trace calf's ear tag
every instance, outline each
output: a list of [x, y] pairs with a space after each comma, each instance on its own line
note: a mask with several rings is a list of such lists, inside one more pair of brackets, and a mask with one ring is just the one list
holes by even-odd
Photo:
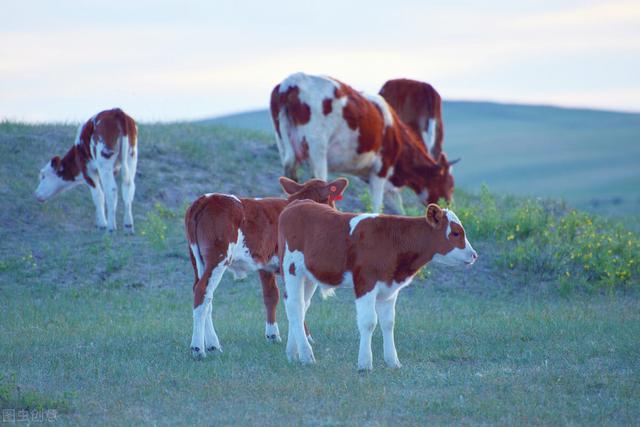
[[[335, 194], [330, 194], [329, 197], [329, 201], [338, 201], [343, 199], [343, 195], [341, 194], [333, 195]], [[330, 189], [331, 193], [336, 193], [337, 189], [337, 187], [333, 185], [329, 187], [331, 188]]]

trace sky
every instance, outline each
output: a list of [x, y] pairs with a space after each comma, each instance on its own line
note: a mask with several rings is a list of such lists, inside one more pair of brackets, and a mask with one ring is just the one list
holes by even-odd
[[583, 1], [507, 0], [393, 1], [232, 1], [0, 0], [0, 119], [27, 121], [82, 121], [103, 109], [119, 106], [140, 121], [167, 121], [204, 118], [267, 107], [271, 89], [293, 71], [334, 76], [360, 90], [376, 93], [388, 78], [408, 77], [433, 83], [445, 100], [480, 100], [540, 104], [640, 112], [640, 0]]

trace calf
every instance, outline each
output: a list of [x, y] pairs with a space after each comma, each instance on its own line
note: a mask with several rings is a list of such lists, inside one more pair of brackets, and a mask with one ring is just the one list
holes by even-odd
[[434, 158], [438, 158], [442, 150], [444, 132], [442, 116], [442, 101], [440, 95], [430, 84], [410, 79], [396, 79], [385, 82], [379, 93], [397, 113], [401, 120], [405, 123], [419, 136]]
[[262, 282], [263, 298], [266, 310], [266, 322], [265, 333], [268, 340], [281, 341], [276, 318], [276, 308], [280, 295], [274, 276], [279, 266], [277, 255], [277, 227], [279, 214], [293, 200], [308, 199], [329, 205], [331, 209], [335, 208], [335, 201], [340, 200], [348, 184], [346, 179], [340, 178], [328, 184], [324, 181], [313, 179], [302, 185], [283, 177], [280, 182], [289, 199], [271, 198], [255, 199], [215, 193], [202, 196], [189, 207], [185, 216], [185, 225], [190, 255], [195, 274], [193, 314], [193, 332], [191, 346], [193, 356], [197, 358], [206, 357], [205, 351], [222, 350], [212, 322], [212, 296], [226, 270], [231, 270], [235, 278], [244, 277], [249, 271], [258, 271]]
[[285, 306], [289, 323], [287, 347], [287, 355], [290, 361], [299, 358], [302, 363], [315, 363], [312, 349], [305, 335], [303, 326], [306, 312], [318, 283], [324, 294], [343, 284], [353, 285], [356, 299], [357, 322], [360, 335], [358, 366], [359, 370], [372, 370], [371, 338], [379, 316], [383, 335], [385, 361], [391, 367], [400, 367], [394, 341], [395, 304], [399, 291], [410, 283], [416, 273], [431, 260], [449, 265], [472, 265], [478, 257], [466, 237], [461, 222], [453, 212], [433, 204], [427, 205], [426, 217], [409, 217], [369, 214], [342, 213], [309, 201], [292, 202], [282, 213], [279, 220], [278, 245], [286, 292]]
[[436, 160], [430, 155], [424, 145], [408, 126], [401, 121], [394, 110], [379, 95], [368, 95], [357, 92], [349, 86], [334, 79], [297, 73], [290, 76], [273, 89], [271, 96], [271, 112], [276, 134], [277, 143], [285, 175], [297, 181], [296, 169], [300, 163], [309, 160], [315, 178], [326, 179], [328, 171], [353, 174], [368, 182], [370, 187], [374, 211], [379, 212], [382, 207], [384, 192], [393, 210], [403, 212], [400, 190], [405, 186], [410, 187], [424, 204], [436, 202], [441, 198], [451, 200], [454, 184], [449, 162], [443, 153]]
[[[120, 170], [122, 195], [124, 202], [124, 226], [127, 231], [133, 233], [134, 227], [132, 212], [132, 203], [135, 191], [135, 179], [138, 155], [137, 134], [137, 126], [134, 120], [120, 109], [116, 108], [98, 113], [85, 123], [79, 126], [74, 145], [63, 158], [55, 156], [40, 171], [40, 181], [35, 193], [37, 200], [43, 202], [60, 193], [80, 184], [88, 184], [96, 209], [96, 227], [106, 228], [110, 231], [116, 230], [116, 221], [115, 216], [118, 197], [115, 177]], [[106, 196], [107, 216], [105, 217], [105, 198]]]

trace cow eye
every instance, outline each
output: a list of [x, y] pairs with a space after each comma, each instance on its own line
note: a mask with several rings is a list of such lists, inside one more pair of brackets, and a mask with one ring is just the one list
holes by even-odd
[[453, 234], [452, 235], [455, 237], [461, 236], [460, 235], [460, 233], [455, 231], [451, 233]]

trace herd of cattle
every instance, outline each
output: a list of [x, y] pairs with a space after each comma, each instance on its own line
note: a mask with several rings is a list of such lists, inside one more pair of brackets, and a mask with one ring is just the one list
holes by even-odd
[[[399, 290], [408, 285], [416, 273], [431, 260], [453, 266], [473, 265], [478, 256], [467, 239], [461, 222], [453, 212], [434, 204], [441, 198], [451, 200], [454, 185], [451, 165], [442, 149], [443, 127], [440, 96], [430, 84], [404, 79], [387, 81], [377, 96], [362, 93], [335, 79], [298, 73], [286, 78], [272, 90], [270, 108], [285, 177], [279, 179], [287, 198], [244, 198], [218, 193], [205, 194], [193, 202], [185, 214], [185, 230], [194, 271], [192, 356], [203, 358], [207, 352], [222, 351], [212, 320], [212, 296], [227, 268], [238, 278], [256, 270], [260, 276], [266, 313], [266, 338], [271, 341], [281, 341], [275, 310], [280, 298], [275, 275], [283, 275], [286, 311], [289, 324], [286, 351], [288, 360], [315, 363], [311, 334], [304, 318], [317, 287], [324, 297], [340, 285], [354, 287], [360, 343], [358, 361], [359, 370], [372, 370], [371, 337], [379, 319], [383, 335], [384, 358], [389, 367], [400, 367], [394, 341], [395, 304]], [[116, 230], [117, 183], [114, 177], [121, 173], [125, 231], [134, 232], [132, 209], [138, 153], [136, 121], [118, 108], [98, 113], [79, 127], [74, 146], [62, 157], [53, 157], [40, 172], [40, 181], [35, 193], [40, 202], [79, 184], [88, 184], [96, 209], [96, 226]], [[328, 172], [352, 174], [369, 183], [374, 213], [340, 213], [334, 203], [341, 199], [349, 183], [344, 177], [327, 183]], [[410, 187], [427, 207], [424, 218], [379, 214], [385, 199], [392, 210], [403, 214], [401, 188]], [[308, 162], [315, 178], [301, 184], [297, 182], [297, 167]]]

